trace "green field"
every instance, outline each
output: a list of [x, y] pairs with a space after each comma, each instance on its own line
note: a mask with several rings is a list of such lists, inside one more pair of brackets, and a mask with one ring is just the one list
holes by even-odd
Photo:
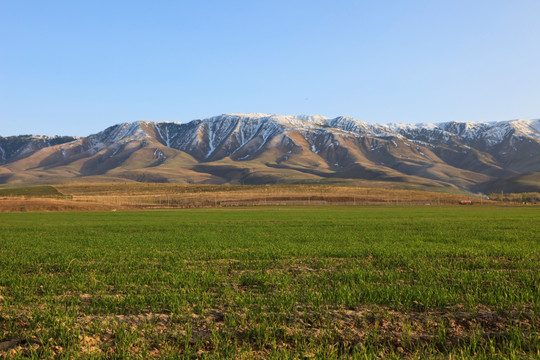
[[47, 185], [42, 186], [34, 186], [14, 187], [0, 188], [0, 197], [28, 197], [51, 198], [69, 198], [69, 196], [66, 196], [60, 193], [55, 187]]
[[307, 358], [535, 358], [540, 357], [538, 314], [540, 307], [540, 208], [534, 207], [324, 207], [105, 212], [0, 214], [0, 357], [15, 358]]

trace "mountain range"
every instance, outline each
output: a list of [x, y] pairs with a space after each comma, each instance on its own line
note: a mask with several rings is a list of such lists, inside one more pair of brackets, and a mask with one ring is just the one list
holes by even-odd
[[334, 118], [307, 115], [225, 114], [186, 123], [141, 121], [114, 125], [98, 133], [86, 137], [21, 135], [0, 138], [0, 184], [57, 183], [69, 181], [114, 181], [257, 184], [288, 183], [355, 183], [369, 181], [383, 181], [393, 186], [445, 187], [477, 192], [510, 191], [540, 191], [540, 120], [520, 120], [489, 122], [450, 122], [435, 124], [376, 124], [341, 116]]

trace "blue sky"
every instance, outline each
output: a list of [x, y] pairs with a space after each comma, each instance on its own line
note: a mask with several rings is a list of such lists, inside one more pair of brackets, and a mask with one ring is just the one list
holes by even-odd
[[540, 0], [370, 1], [294, 1], [203, 1], [118, 0], [112, 1], [0, 0], [0, 135], [41, 134], [89, 135], [116, 123], [140, 120], [185, 122], [224, 113], [251, 112], [286, 114], [319, 114], [332, 117], [346, 115], [365, 121], [382, 123], [397, 122], [489, 121], [540, 117]]

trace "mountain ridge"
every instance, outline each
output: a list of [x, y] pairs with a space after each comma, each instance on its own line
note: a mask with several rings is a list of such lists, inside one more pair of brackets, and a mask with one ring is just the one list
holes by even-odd
[[333, 118], [316, 115], [285, 115], [254, 113], [225, 114], [186, 123], [140, 121], [116, 124], [88, 137], [48, 137], [42, 136], [0, 137], [0, 183], [44, 182], [95, 177], [99, 176], [119, 180], [212, 183], [250, 183], [311, 182], [364, 179], [405, 182], [434, 186], [455, 187], [463, 189], [482, 189], [482, 184], [489, 184], [500, 178], [517, 176], [540, 171], [540, 120], [514, 120], [490, 122], [446, 122], [431, 124], [381, 124], [371, 123], [344, 116]]

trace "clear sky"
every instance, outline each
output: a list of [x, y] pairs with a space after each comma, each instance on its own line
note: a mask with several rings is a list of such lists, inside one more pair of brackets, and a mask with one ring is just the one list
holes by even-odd
[[400, 122], [486, 121], [540, 118], [540, 0], [399, 0], [377, 1], [347, 0], [241, 0], [201, 1], [121, 0], [0, 0], [0, 135], [31, 134], [85, 136], [117, 123], [140, 120], [184, 122], [231, 112], [255, 112], [285, 114], [318, 114], [332, 117], [343, 115], [377, 123]]

